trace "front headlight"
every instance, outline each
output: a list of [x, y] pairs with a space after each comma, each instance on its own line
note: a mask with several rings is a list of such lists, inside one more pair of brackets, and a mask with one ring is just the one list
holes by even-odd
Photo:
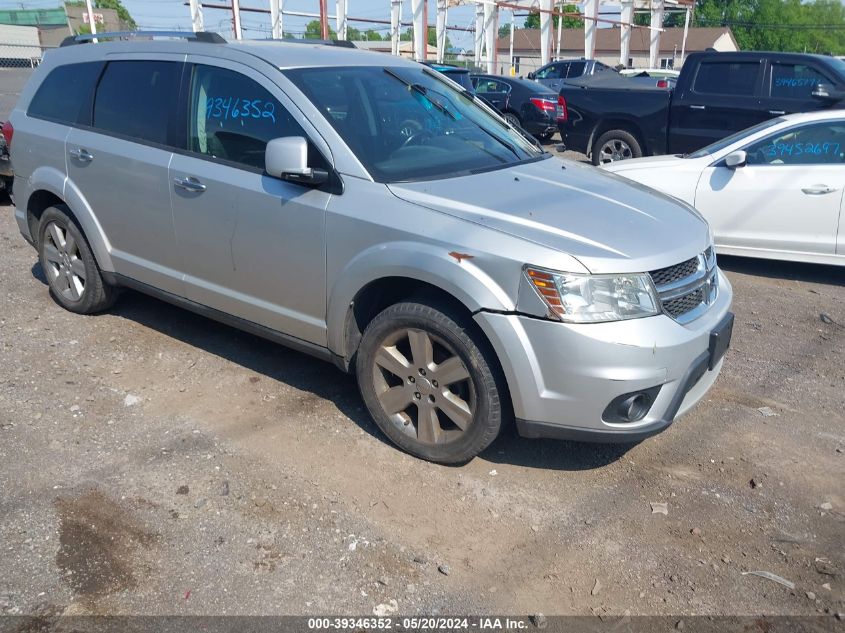
[[550, 316], [565, 322], [580, 323], [590, 323], [622, 320], [652, 316], [661, 313], [660, 302], [649, 275], [645, 273], [605, 275], [587, 275], [555, 272], [526, 266], [524, 270], [529, 284], [534, 288], [548, 308]]

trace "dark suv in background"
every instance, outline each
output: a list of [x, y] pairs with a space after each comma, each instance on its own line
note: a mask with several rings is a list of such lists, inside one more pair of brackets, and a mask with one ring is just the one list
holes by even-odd
[[612, 68], [596, 60], [578, 59], [580, 60], [565, 60], [552, 62], [527, 75], [528, 79], [536, 81], [558, 92], [566, 81], [592, 75], [611, 70]]

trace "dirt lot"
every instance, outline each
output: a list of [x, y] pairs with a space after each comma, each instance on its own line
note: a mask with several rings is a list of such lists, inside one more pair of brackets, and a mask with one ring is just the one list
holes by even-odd
[[[0, 205], [0, 491], [0, 614], [371, 614], [376, 606], [395, 600], [400, 613], [674, 614], [812, 614], [845, 612], [845, 413], [845, 276], [837, 269], [721, 258], [735, 289], [736, 334], [722, 376], [708, 398], [663, 434], [632, 447], [521, 440], [510, 430], [480, 457], [461, 467], [441, 467], [410, 458], [388, 445], [364, 412], [354, 381], [331, 366], [129, 291], [109, 313], [86, 318], [63, 311], [51, 301], [34, 251], [19, 237], [8, 200]], [[768, 571], [795, 583], [794, 590], [753, 574], [747, 571]], [[651, 503], [667, 503], [668, 514], [652, 513]]]

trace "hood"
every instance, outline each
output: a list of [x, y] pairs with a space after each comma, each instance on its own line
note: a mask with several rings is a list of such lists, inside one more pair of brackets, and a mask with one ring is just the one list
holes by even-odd
[[575, 257], [593, 274], [649, 271], [681, 262], [703, 251], [709, 245], [709, 231], [706, 221], [690, 206], [634, 182], [593, 167], [555, 158], [535, 162], [495, 171], [440, 180], [391, 184], [388, 189], [400, 199], [541, 245]]

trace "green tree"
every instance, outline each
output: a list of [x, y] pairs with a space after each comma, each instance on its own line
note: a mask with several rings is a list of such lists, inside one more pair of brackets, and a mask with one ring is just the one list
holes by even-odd
[[[436, 30], [434, 27], [428, 27], [427, 41], [430, 46], [437, 46]], [[413, 41], [413, 29], [409, 26], [406, 30], [400, 33], [400, 41]], [[447, 33], [445, 40], [445, 49], [448, 50], [452, 47], [452, 45]]]
[[[321, 30], [321, 24], [319, 20], [312, 20], [306, 24], [304, 36], [304, 39], [322, 39]], [[337, 39], [337, 33], [329, 26], [329, 39], [333, 40]]]
[[[563, 16], [563, 28], [582, 28], [584, 22], [580, 15], [580, 13], [575, 5], [564, 5], [563, 12], [573, 14], [572, 17], [568, 16]], [[532, 13], [525, 19], [524, 28], [540, 29], [540, 12]], [[554, 28], [557, 28], [561, 16], [557, 15], [552, 16]]]
[[[116, 10], [119, 19], [128, 29], [133, 30], [137, 28], [137, 24], [120, 0], [93, 0], [92, 4], [95, 9], [111, 9]], [[64, 3], [66, 6], [85, 7], [86, 3], [79, 0]], [[80, 32], [90, 33], [90, 27], [85, 26], [79, 29]]]
[[368, 29], [363, 35], [365, 40], [370, 41], [381, 41], [385, 39], [389, 39], [389, 37], [383, 38], [379, 32], [372, 29]]

